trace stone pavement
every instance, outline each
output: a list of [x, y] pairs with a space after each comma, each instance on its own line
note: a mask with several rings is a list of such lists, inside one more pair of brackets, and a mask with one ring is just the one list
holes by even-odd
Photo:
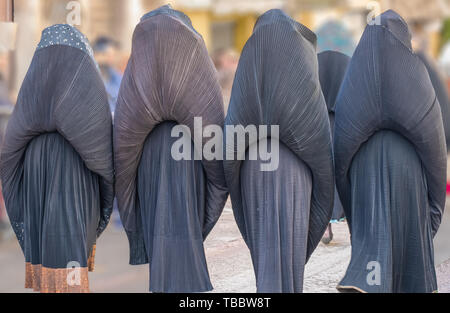
[[[215, 288], [213, 292], [255, 292], [255, 280], [249, 252], [242, 239], [235, 223], [229, 202], [220, 220], [205, 243], [206, 254], [212, 283]], [[128, 266], [128, 244], [125, 234], [111, 224], [97, 243], [95, 272], [89, 274], [92, 292], [148, 292], [148, 266]], [[344, 274], [350, 258], [351, 250], [348, 229], [346, 223], [333, 224], [334, 239], [330, 245], [320, 244], [314, 253], [306, 267], [305, 273], [304, 292], [337, 292], [335, 287]], [[22, 255], [16, 239], [0, 243], [0, 292], [27, 292], [24, 288], [24, 263]], [[440, 292], [450, 292], [450, 260], [436, 267]], [[448, 243], [450, 237], [447, 229], [443, 240], [440, 244], [450, 250]]]

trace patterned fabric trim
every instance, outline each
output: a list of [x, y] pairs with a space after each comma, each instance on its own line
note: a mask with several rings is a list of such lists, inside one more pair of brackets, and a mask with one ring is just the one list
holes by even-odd
[[11, 220], [11, 225], [16, 236], [19, 242], [22, 251], [24, 251], [24, 223], [22, 222], [12, 222]]
[[[25, 288], [33, 289], [34, 291], [44, 293], [89, 293], [88, 268], [72, 268], [52, 269], [44, 267], [41, 265], [33, 265], [27, 262], [25, 268]], [[69, 284], [72, 280], [74, 284]]]
[[95, 261], [96, 245], [93, 245], [91, 251], [90, 255], [87, 262], [88, 271], [91, 272], [93, 272], [95, 267]]
[[86, 36], [82, 34], [79, 30], [72, 26], [67, 24], [57, 24], [44, 29], [42, 33], [41, 40], [37, 46], [37, 50], [39, 50], [50, 46], [57, 45], [64, 45], [76, 48], [81, 50], [88, 54], [92, 59], [95, 62], [93, 51]]

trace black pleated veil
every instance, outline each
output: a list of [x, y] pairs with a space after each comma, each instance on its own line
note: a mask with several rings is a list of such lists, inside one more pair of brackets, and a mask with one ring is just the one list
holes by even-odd
[[10, 220], [24, 251], [27, 262], [49, 268], [65, 268], [70, 261], [76, 261], [83, 267], [87, 267], [87, 257], [92, 251], [96, 238], [106, 226], [111, 212], [114, 193], [113, 186], [112, 122], [108, 107], [105, 88], [85, 37], [70, 25], [55, 25], [43, 31], [42, 39], [36, 52], [21, 88], [15, 108], [8, 124], [1, 159], [1, 174], [5, 201]]
[[[225, 125], [256, 125], [279, 126], [279, 168], [271, 172], [262, 172], [259, 166], [262, 161], [238, 161], [236, 140], [234, 146], [226, 135], [226, 151], [237, 156], [232, 160], [227, 159], [224, 163], [225, 175], [230, 192], [235, 217], [240, 230], [251, 252], [257, 280], [258, 292], [298, 292], [302, 290], [304, 265], [319, 242], [331, 217], [334, 194], [334, 182], [330, 128], [325, 101], [320, 88], [315, 35], [309, 29], [293, 20], [280, 10], [269, 10], [258, 19], [252, 35], [243, 49], [236, 75]], [[249, 151], [268, 138], [259, 138], [258, 142], [245, 142]]]
[[[368, 25], [352, 58], [336, 101], [336, 112], [334, 146], [337, 186], [349, 224], [352, 242], [352, 259], [340, 287], [372, 292], [430, 292], [436, 290], [436, 278], [434, 272], [432, 239], [439, 227], [445, 204], [446, 172], [446, 145], [440, 106], [426, 68], [420, 59], [412, 52], [408, 27], [401, 17], [393, 11], [387, 11], [380, 16], [381, 25]], [[368, 283], [369, 269], [380, 268], [379, 282], [371, 276]]]
[[[347, 68], [350, 61], [350, 57], [342, 53], [335, 51], [324, 51], [318, 54], [319, 76], [321, 87], [327, 106], [332, 136], [334, 136], [335, 108], [335, 102], [343, 80]], [[337, 191], [335, 191], [334, 205], [332, 219], [338, 220], [344, 217], [344, 212]]]
[[437, 99], [439, 102], [441, 109], [446, 140], [447, 146], [447, 152], [450, 147], [450, 101], [445, 80], [439, 70], [431, 59], [428, 58], [428, 56], [421, 52], [417, 54], [423, 62], [428, 71], [429, 76], [435, 91]]
[[131, 56], [121, 85], [114, 124], [115, 160], [117, 177], [116, 186], [119, 210], [130, 244], [130, 264], [141, 264], [150, 262], [150, 290], [160, 292], [195, 292], [211, 290], [202, 243], [220, 216], [228, 194], [221, 161], [174, 161], [171, 155], [171, 148], [174, 141], [171, 134], [170, 122], [187, 126], [194, 137], [194, 117], [202, 118], [203, 127], [213, 124], [222, 126], [224, 121], [223, 102], [217, 75], [202, 38], [193, 28], [188, 17], [168, 6], [164, 6], [145, 15], [135, 29]]

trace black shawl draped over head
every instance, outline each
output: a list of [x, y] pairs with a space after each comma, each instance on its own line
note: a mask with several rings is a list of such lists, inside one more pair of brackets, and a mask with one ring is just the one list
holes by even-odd
[[24, 252], [27, 262], [47, 268], [66, 268], [68, 261], [77, 261], [85, 268], [87, 256], [92, 251], [96, 236], [102, 232], [108, 223], [114, 195], [113, 179], [112, 121], [108, 106], [106, 92], [87, 40], [78, 30], [68, 25], [55, 25], [44, 30], [41, 39], [21, 88], [15, 108], [7, 127], [1, 158], [1, 176], [5, 201], [9, 217]]
[[[230, 192], [235, 218], [243, 237], [251, 251], [256, 274], [258, 291], [267, 292], [297, 292], [302, 290], [303, 266], [319, 242], [331, 217], [334, 194], [334, 182], [330, 126], [325, 101], [320, 87], [316, 49], [316, 36], [309, 29], [293, 20], [280, 10], [269, 10], [258, 19], [252, 35], [243, 49], [234, 83], [225, 126], [232, 125], [256, 125], [279, 126], [280, 155], [279, 168], [272, 172], [263, 172], [249, 160], [239, 161], [236, 143], [232, 145], [225, 131], [226, 150], [235, 154], [235, 160], [224, 160], [225, 175]], [[246, 140], [246, 147], [252, 149], [256, 143]], [[268, 138], [259, 138], [259, 144]]]
[[[380, 16], [380, 25], [368, 25], [352, 58], [336, 101], [336, 107], [334, 143], [336, 182], [352, 235], [352, 258], [345, 277], [340, 284], [340, 288], [353, 288], [357, 290], [381, 292], [414, 292], [433, 291], [437, 288], [434, 272], [432, 238], [437, 232], [445, 205], [446, 171], [446, 145], [440, 105], [426, 68], [420, 58], [412, 52], [410, 33], [404, 20], [395, 12], [387, 11]], [[377, 271], [381, 280], [369, 273], [369, 268]]]
[[[322, 91], [327, 105], [330, 122], [331, 132], [334, 136], [335, 108], [335, 104], [338, 93], [351, 58], [345, 54], [335, 51], [324, 51], [318, 54], [319, 73], [319, 77]], [[344, 216], [342, 205], [337, 192], [335, 192], [334, 205], [332, 219], [338, 220]]]
[[[130, 264], [142, 264], [150, 262], [150, 287], [152, 291], [167, 292], [182, 291], [187, 292], [211, 290], [202, 243], [219, 218], [228, 195], [221, 161], [188, 162], [184, 161], [175, 162], [170, 153], [173, 142], [168, 125], [186, 125], [194, 137], [194, 117], [202, 117], [203, 128], [212, 124], [222, 126], [224, 122], [223, 102], [217, 75], [202, 38], [193, 28], [188, 17], [168, 6], [164, 6], [145, 15], [135, 29], [131, 56], [122, 83], [115, 115], [114, 132], [117, 198], [120, 215], [130, 243]], [[176, 277], [170, 274], [176, 270], [181, 273]]]

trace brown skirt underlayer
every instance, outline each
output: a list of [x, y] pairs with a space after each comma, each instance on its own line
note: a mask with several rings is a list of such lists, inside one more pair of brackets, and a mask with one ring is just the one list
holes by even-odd
[[87, 263], [87, 267], [71, 268], [48, 268], [41, 265], [40, 264], [34, 265], [28, 262], [25, 265], [25, 288], [32, 289], [37, 292], [46, 293], [89, 293], [89, 285], [88, 272], [92, 272], [94, 269], [94, 265], [96, 246], [94, 245], [93, 247]]

